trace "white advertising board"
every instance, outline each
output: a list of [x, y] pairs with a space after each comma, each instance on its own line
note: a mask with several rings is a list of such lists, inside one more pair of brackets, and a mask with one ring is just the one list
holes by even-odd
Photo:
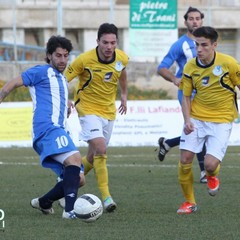
[[[109, 146], [157, 146], [158, 139], [162, 136], [168, 138], [178, 137], [181, 134], [183, 125], [183, 119], [180, 105], [177, 100], [151, 100], [146, 101], [128, 101], [128, 113], [125, 115], [118, 114], [115, 122], [112, 135]], [[31, 132], [32, 108], [32, 103], [2, 103], [0, 106], [0, 147], [9, 147], [13, 146], [28, 147], [32, 145]], [[70, 117], [68, 121], [68, 125], [72, 133], [73, 140], [77, 146], [87, 146], [86, 142], [79, 141], [79, 134], [81, 130], [76, 110], [75, 110]], [[229, 145], [240, 145], [240, 117], [234, 123], [232, 133], [229, 141]], [[116, 103], [117, 108], [121, 105], [118, 100]]]

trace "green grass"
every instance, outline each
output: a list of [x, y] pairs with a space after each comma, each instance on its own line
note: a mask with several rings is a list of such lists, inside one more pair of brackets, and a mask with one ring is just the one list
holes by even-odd
[[[195, 214], [184, 216], [177, 216], [176, 211], [183, 200], [177, 177], [177, 163], [179, 155], [178, 149], [170, 150], [164, 162], [159, 162], [155, 157], [154, 147], [116, 148], [110, 147], [108, 153], [109, 176], [111, 193], [118, 204], [118, 209], [112, 214], [104, 213], [100, 219], [93, 223], [85, 223], [80, 220], [70, 221], [61, 218], [62, 210], [56, 202], [54, 206], [56, 214], [47, 216], [30, 207], [30, 200], [46, 192], [56, 181], [56, 177], [50, 170], [41, 168], [38, 163], [38, 157], [32, 149], [22, 148], [0, 149], [0, 207], [5, 213], [5, 231], [0, 230], [0, 240], [50, 240], [81, 239], [91, 240], [95, 239], [108, 240], [208, 240], [240, 240], [239, 218], [240, 214], [239, 201], [240, 197], [239, 184], [239, 172], [240, 168], [239, 153], [239, 147], [229, 147], [227, 154], [223, 162], [220, 174], [221, 189], [217, 197], [210, 197], [207, 192], [205, 184], [199, 184], [199, 178], [200, 174], [198, 164], [194, 161], [195, 191], [196, 199], [200, 209]], [[86, 178], [87, 182], [85, 186], [79, 190], [79, 194], [90, 193], [100, 196], [93, 171]], [[82, 155], [86, 152], [86, 148], [81, 148]]]

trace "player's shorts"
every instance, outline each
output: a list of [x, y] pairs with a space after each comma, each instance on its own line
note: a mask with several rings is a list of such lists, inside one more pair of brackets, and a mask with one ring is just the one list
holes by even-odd
[[80, 123], [82, 129], [80, 135], [80, 140], [82, 140], [88, 142], [89, 140], [101, 137], [105, 138], [107, 146], [109, 142], [111, 137], [111, 136], [114, 123], [114, 120], [108, 120], [98, 116], [94, 115], [85, 115], [87, 116], [79, 117]]
[[[57, 170], [62, 167], [62, 163], [55, 160], [50, 156], [55, 155], [64, 154], [66, 155], [61, 155], [67, 157], [67, 155], [71, 155], [77, 152], [79, 152], [76, 147], [68, 133], [63, 129], [58, 127], [54, 127], [36, 139], [34, 139], [33, 146], [34, 150], [38, 153], [40, 157], [40, 161], [43, 167], [50, 168], [55, 172], [56, 172], [55, 167]], [[66, 158], [62, 160], [64, 161]]]
[[216, 158], [221, 162], [227, 150], [228, 142], [232, 128], [232, 123], [215, 123], [202, 121], [191, 118], [191, 120], [194, 125], [195, 130], [191, 133], [187, 135], [183, 132], [182, 133], [180, 141], [180, 149], [187, 150], [196, 153], [202, 152], [204, 142], [206, 145], [206, 154], [210, 154]]

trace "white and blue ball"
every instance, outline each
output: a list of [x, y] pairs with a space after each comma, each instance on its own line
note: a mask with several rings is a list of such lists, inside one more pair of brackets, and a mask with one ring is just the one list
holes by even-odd
[[74, 207], [74, 211], [77, 217], [83, 221], [86, 222], [93, 222], [100, 218], [103, 212], [103, 206], [101, 200], [96, 196], [92, 194], [82, 194], [75, 202]]

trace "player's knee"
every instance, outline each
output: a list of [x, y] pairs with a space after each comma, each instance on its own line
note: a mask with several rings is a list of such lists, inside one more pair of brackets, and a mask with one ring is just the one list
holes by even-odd
[[106, 147], [104, 146], [100, 147], [99, 146], [96, 150], [94, 155], [105, 155], [106, 153]]
[[80, 166], [82, 162], [82, 159], [80, 153], [76, 153], [70, 156], [64, 161], [64, 165], [67, 166], [72, 165], [77, 166], [81, 167]]
[[219, 160], [212, 156], [207, 154], [204, 161], [205, 169], [207, 172], [211, 174], [212, 173], [216, 170], [219, 164]]
[[210, 174], [211, 174], [216, 170], [217, 166], [214, 164], [209, 163], [209, 164], [206, 165], [205, 163], [205, 170]]
[[191, 151], [181, 150], [181, 164], [188, 164], [193, 162], [194, 154], [195, 153], [189, 152]]

